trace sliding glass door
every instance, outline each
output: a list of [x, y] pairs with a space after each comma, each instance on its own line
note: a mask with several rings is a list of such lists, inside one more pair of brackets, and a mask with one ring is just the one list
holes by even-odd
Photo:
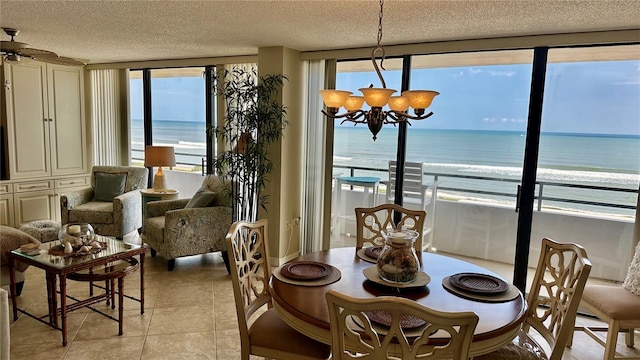
[[[406, 158], [410, 162], [422, 162], [424, 167], [424, 184], [436, 183], [438, 198], [428, 218], [428, 223], [432, 223], [433, 250], [485, 260], [513, 264], [518, 215], [515, 211], [517, 189], [522, 173], [532, 68], [532, 50], [522, 50], [421, 56], [412, 56], [411, 89], [433, 89], [440, 92], [429, 108], [435, 114], [426, 120], [416, 121], [408, 128]], [[507, 271], [504, 276], [511, 279], [512, 271]]]
[[[612, 281], [622, 281], [632, 253], [632, 237], [640, 179], [640, 98], [639, 45], [516, 50], [416, 56], [410, 56], [409, 89], [432, 89], [440, 92], [429, 109], [435, 115], [425, 120], [411, 122], [406, 134], [406, 148], [399, 148], [398, 128], [384, 127], [374, 143], [366, 126], [339, 125], [336, 120], [333, 165], [332, 246], [352, 246], [355, 229], [346, 221], [335, 220], [348, 217], [356, 206], [367, 205], [367, 189], [337, 180], [340, 176], [368, 176], [381, 178], [375, 203], [392, 202], [387, 197], [388, 163], [404, 153], [407, 162], [423, 163], [425, 185], [435, 184], [436, 207], [429, 210], [433, 250], [486, 264], [486, 260], [499, 265], [495, 270], [522, 289], [528, 288], [527, 277], [536, 265], [541, 239], [547, 237], [560, 241], [583, 244], [594, 261], [591, 277]], [[371, 83], [377, 86], [377, 78], [368, 61], [339, 62], [336, 88], [353, 90]], [[402, 63], [385, 62], [389, 71], [383, 72], [389, 88], [400, 89]]]
[[640, 177], [640, 45], [579, 48], [550, 49], [548, 54], [537, 175], [536, 199], [531, 238], [530, 257], [538, 257], [540, 238], [550, 237], [563, 242], [575, 242], [585, 247], [593, 264], [590, 277], [619, 281], [624, 280], [633, 250], [632, 236]]

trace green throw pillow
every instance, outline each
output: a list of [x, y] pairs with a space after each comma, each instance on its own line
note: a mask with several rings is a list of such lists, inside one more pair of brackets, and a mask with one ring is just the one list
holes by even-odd
[[124, 193], [125, 186], [127, 177], [127, 173], [115, 173], [95, 172], [95, 185], [94, 196], [97, 201], [113, 201], [113, 198]]
[[205, 187], [200, 187], [187, 204], [184, 208], [192, 208], [205, 207], [209, 206], [213, 203], [216, 194], [212, 191]]

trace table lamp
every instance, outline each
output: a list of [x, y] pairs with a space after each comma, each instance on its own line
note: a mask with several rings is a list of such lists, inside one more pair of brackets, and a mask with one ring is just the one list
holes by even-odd
[[174, 149], [172, 146], [145, 146], [145, 158], [144, 165], [147, 167], [159, 167], [154, 177], [153, 184], [153, 189], [156, 191], [166, 191], [166, 181], [162, 170], [162, 166], [175, 166], [176, 164]]

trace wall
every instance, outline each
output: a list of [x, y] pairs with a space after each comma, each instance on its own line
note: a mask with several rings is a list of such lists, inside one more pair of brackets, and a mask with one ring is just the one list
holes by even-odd
[[285, 74], [288, 78], [284, 84], [279, 100], [286, 108], [286, 117], [289, 123], [284, 132], [283, 137], [280, 141], [271, 145], [269, 149], [270, 157], [275, 167], [275, 171], [269, 175], [267, 184], [263, 194], [269, 196], [267, 210], [259, 212], [259, 218], [266, 218], [269, 222], [269, 249], [272, 265], [276, 266], [294, 257], [299, 253], [300, 235], [300, 229], [298, 225], [290, 226], [292, 220], [301, 215], [302, 169], [303, 111], [305, 106], [302, 101], [304, 90], [303, 68], [298, 51], [281, 47], [271, 47], [269, 48], [260, 48], [258, 54], [259, 76], [264, 76], [268, 74]]
[[[620, 281], [624, 281], [633, 251], [633, 221], [558, 212], [534, 212], [532, 225], [529, 267], [536, 267], [540, 249], [539, 242], [546, 236], [559, 242], [573, 242], [584, 246], [592, 263], [591, 277]], [[437, 250], [512, 264], [515, 254], [515, 244], [517, 220], [518, 215], [512, 207], [504, 207], [474, 203], [438, 200], [434, 230], [434, 246]]]

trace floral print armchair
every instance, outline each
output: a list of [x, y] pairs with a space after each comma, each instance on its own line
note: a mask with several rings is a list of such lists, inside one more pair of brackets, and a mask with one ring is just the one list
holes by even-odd
[[[232, 223], [231, 192], [231, 182], [210, 174], [203, 181], [202, 188], [210, 191], [215, 194], [212, 203], [205, 207], [197, 207], [185, 208], [191, 199], [187, 199], [152, 201], [146, 204], [142, 237], [144, 242], [151, 248], [151, 255], [155, 256], [158, 251], [168, 260], [168, 271], [173, 270], [176, 258], [226, 250], [225, 237]], [[223, 257], [227, 263], [226, 252]]]
[[[62, 224], [84, 222], [91, 224], [97, 234], [116, 237], [121, 240], [125, 234], [138, 230], [142, 225], [142, 202], [139, 190], [147, 188], [148, 174], [148, 169], [143, 167], [107, 166], [93, 166], [91, 180], [91, 187], [62, 195], [60, 200]], [[100, 201], [95, 199], [96, 181], [96, 173], [126, 174], [123, 193], [114, 197], [112, 201]]]

